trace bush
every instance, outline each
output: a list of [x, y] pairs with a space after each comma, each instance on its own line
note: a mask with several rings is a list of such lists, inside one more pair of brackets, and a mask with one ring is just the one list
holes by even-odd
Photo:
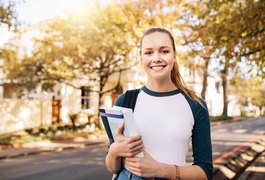
[[214, 122], [219, 121], [220, 121], [232, 119], [232, 117], [222, 115], [220, 116], [212, 116], [210, 117], [211, 121], [216, 121]]
[[19, 144], [31, 142], [35, 142], [40, 140], [40, 138], [39, 137], [35, 137], [31, 135], [27, 134], [27, 135], [20, 136], [22, 135], [6, 134], [5, 135], [1, 135], [0, 138], [0, 145], [8, 145]]
[[5, 135], [0, 135], [0, 145], [8, 145], [12, 144], [10, 143], [11, 139], [11, 136]]
[[25, 130], [28, 134], [32, 134], [33, 132], [33, 128], [27, 128], [29, 129], [25, 129]]

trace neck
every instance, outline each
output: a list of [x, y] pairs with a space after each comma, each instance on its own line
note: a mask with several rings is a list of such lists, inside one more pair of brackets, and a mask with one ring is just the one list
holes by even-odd
[[166, 92], [176, 90], [177, 88], [172, 82], [171, 80], [167, 81], [163, 80], [151, 80], [149, 78], [145, 86], [149, 89], [153, 91], [160, 92]]

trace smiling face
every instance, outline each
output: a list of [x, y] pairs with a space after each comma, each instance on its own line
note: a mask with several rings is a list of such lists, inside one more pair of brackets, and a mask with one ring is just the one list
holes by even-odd
[[167, 81], [171, 82], [171, 72], [175, 62], [175, 53], [173, 49], [173, 45], [171, 40], [168, 34], [161, 32], [155, 32], [144, 36], [142, 40], [141, 53], [141, 64], [143, 65], [144, 69], [148, 76], [148, 79], [151, 80]]

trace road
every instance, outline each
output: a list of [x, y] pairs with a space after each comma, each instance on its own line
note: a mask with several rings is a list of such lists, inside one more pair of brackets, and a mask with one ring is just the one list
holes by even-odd
[[260, 134], [264, 134], [265, 132], [265, 118], [262, 118], [258, 119], [251, 119], [243, 121], [235, 122], [227, 124], [220, 126], [213, 126], [212, 129], [212, 137], [213, 155], [213, 159], [216, 159], [226, 152], [250, 140], [254, 140], [259, 137], [257, 136]]
[[72, 150], [62, 151], [64, 152], [51, 153], [40, 155], [33, 155], [19, 158], [2, 160], [0, 162], [0, 179], [3, 180], [11, 179], [18, 180], [61, 180], [59, 179], [68, 180], [105, 180], [111, 179], [111, 175], [106, 169], [104, 163], [104, 158], [106, 154], [107, 147], [102, 145], [99, 147], [95, 146], [82, 149]]
[[[264, 134], [265, 132], [265, 118], [262, 118], [258, 119], [251, 119], [242, 121], [238, 121], [221, 125], [211, 127], [212, 149], [213, 147], [213, 160], [218, 161], [216, 160], [220, 160], [220, 157], [226, 153], [229, 152], [244, 143], [245, 143], [250, 140], [254, 140], [258, 138], [258, 134]], [[191, 149], [188, 154], [187, 160], [188, 162], [192, 162], [192, 154]]]
[[[30, 179], [39, 180], [51, 180], [56, 179], [73, 180], [80, 179], [93, 180], [95, 179], [100, 180], [111, 179], [111, 174], [108, 173], [104, 165], [104, 158], [107, 150], [106, 145], [101, 146], [87, 147], [83, 149], [74, 150], [70, 150], [62, 152], [39, 155], [35, 155], [13, 159], [0, 160], [0, 179], [3, 180], [9, 179], [26, 180]], [[240, 121], [218, 126], [212, 126], [212, 133], [213, 155], [215, 160], [225, 153], [238, 146], [251, 138], [255, 137], [259, 133], [264, 133], [265, 122], [265, 118], [261, 119]], [[188, 161], [191, 161], [191, 153], [189, 153]]]

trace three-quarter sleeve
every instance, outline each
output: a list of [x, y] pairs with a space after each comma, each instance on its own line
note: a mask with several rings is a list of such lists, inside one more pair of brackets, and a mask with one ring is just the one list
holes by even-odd
[[193, 151], [194, 165], [197, 165], [203, 169], [203, 170], [206, 174], [208, 178], [208, 179], [212, 179], [213, 174], [212, 155], [211, 135], [210, 124], [210, 120], [208, 111], [207, 106], [205, 102], [202, 102], [204, 106], [199, 105], [201, 104], [196, 103], [196, 107], [194, 111], [194, 119], [195, 123], [192, 132], [192, 147]]

